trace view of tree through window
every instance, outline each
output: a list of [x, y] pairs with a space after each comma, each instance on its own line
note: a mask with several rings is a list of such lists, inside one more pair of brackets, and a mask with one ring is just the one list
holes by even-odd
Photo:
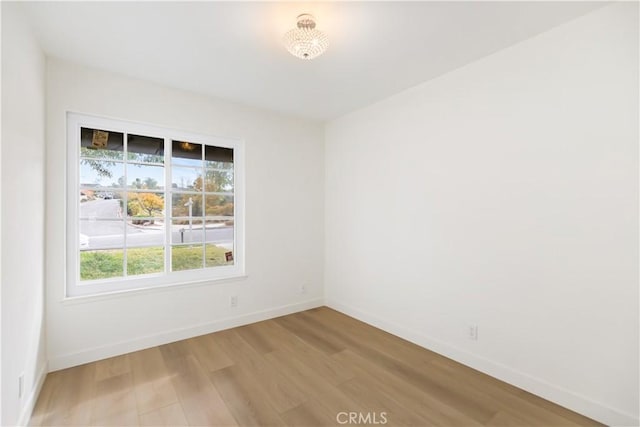
[[234, 149], [183, 141], [82, 127], [80, 131], [79, 184], [79, 219], [80, 281], [86, 281], [199, 269], [234, 264]]

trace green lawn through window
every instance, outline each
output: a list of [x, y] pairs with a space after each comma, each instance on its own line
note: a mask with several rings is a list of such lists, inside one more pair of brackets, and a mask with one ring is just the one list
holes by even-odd
[[[123, 249], [106, 250], [80, 251], [80, 274], [81, 280], [92, 280], [119, 277], [123, 277]], [[127, 248], [127, 276], [164, 272], [164, 247], [147, 247], [145, 248]], [[172, 250], [172, 270], [175, 271], [204, 268], [202, 259], [203, 245], [191, 245], [187, 246], [174, 246]], [[230, 250], [207, 243], [205, 247], [205, 266], [210, 267], [233, 264], [233, 261], [227, 262], [224, 254]]]

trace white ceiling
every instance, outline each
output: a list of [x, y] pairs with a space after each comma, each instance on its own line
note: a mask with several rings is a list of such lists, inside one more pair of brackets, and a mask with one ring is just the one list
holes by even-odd
[[[22, 4], [48, 55], [248, 105], [318, 120], [330, 119], [379, 100], [542, 32], [599, 7], [603, 3], [583, 2], [315, 2], [309, 3], [249, 2], [43, 2]], [[330, 39], [329, 51], [313, 61], [304, 61], [291, 56], [281, 44], [282, 34], [295, 25], [295, 17], [303, 12], [315, 14], [319, 30], [325, 31]]]

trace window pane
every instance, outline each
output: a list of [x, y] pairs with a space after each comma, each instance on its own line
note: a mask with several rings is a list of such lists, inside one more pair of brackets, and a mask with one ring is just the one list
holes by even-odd
[[220, 244], [222, 244], [231, 248], [233, 247], [234, 237], [234, 232], [233, 223], [223, 222], [217, 222], [207, 221], [205, 229], [205, 241]]
[[132, 191], [127, 193], [127, 214], [129, 221], [136, 217], [159, 217], [164, 216], [165, 203], [164, 194], [162, 193], [148, 192], [136, 192]]
[[172, 219], [172, 224], [171, 241], [176, 244], [183, 243], [198, 243], [203, 241], [203, 221], [200, 219], [192, 219], [190, 224], [189, 218]]
[[196, 168], [173, 167], [171, 171], [172, 179], [172, 187], [174, 190], [189, 191], [202, 191], [202, 169]]
[[94, 250], [90, 251], [80, 251], [80, 276], [81, 280], [92, 280], [119, 277], [123, 276], [123, 250]]
[[127, 164], [126, 168], [128, 185], [129, 188], [156, 190], [160, 190], [164, 188], [164, 166], [155, 166], [135, 164]]
[[80, 218], [95, 219], [112, 219], [121, 218], [122, 204], [120, 200], [122, 197], [122, 192], [118, 191], [113, 191], [107, 188], [100, 188], [90, 189], [84, 188], [79, 190], [80, 209], [79, 207]]
[[79, 245], [81, 251], [93, 249], [99, 249], [122, 248], [124, 245], [124, 222], [121, 220], [100, 220], [87, 219], [80, 220]]
[[155, 245], [159, 246], [164, 245], [165, 239], [165, 226], [163, 218], [137, 217], [128, 219], [127, 234], [127, 238], [126, 242], [128, 247], [143, 246], [150, 246]]
[[127, 248], [127, 275], [131, 276], [134, 275], [158, 273], [164, 272], [164, 247], [160, 246], [161, 247]]
[[210, 169], [205, 169], [205, 192], [233, 192], [234, 184], [233, 180], [234, 178], [234, 174], [233, 169], [228, 170]]
[[96, 159], [115, 160], [123, 160], [123, 153], [124, 149], [123, 144], [124, 138], [122, 133], [88, 128], [81, 128], [81, 142], [80, 153], [82, 157], [88, 157]]
[[234, 200], [233, 196], [209, 195], [205, 195], [205, 215], [209, 217], [210, 216], [219, 216], [232, 217], [234, 214]]
[[[202, 210], [202, 195], [194, 193], [174, 193], [172, 196], [172, 217], [189, 217], [191, 213], [191, 217], [201, 217], [203, 213]], [[191, 212], [189, 209], [189, 205], [191, 205]]]
[[172, 165], [191, 166], [202, 167], [202, 160], [203, 156], [201, 144], [196, 144], [184, 141], [172, 141]]
[[80, 159], [80, 185], [90, 187], [124, 187], [124, 164], [120, 162], [90, 159]]
[[233, 250], [222, 246], [218, 246], [210, 244], [205, 244], [205, 267], [212, 267], [226, 265], [233, 265]]
[[234, 168], [233, 167], [234, 156], [233, 149], [213, 146], [205, 146], [205, 166], [209, 168], [226, 169]]
[[104, 219], [121, 220], [122, 216], [122, 192], [101, 190], [96, 191], [84, 189], [80, 191], [80, 209], [79, 211], [81, 219]]
[[203, 245], [186, 245], [184, 246], [172, 246], [172, 271], [177, 271], [203, 268]]
[[130, 161], [136, 161], [150, 163], [164, 163], [164, 139], [129, 134], [127, 140], [127, 159]]

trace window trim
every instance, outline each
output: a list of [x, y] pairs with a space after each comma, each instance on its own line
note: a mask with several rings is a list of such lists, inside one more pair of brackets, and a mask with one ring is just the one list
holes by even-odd
[[[245, 277], [245, 198], [244, 175], [245, 171], [244, 152], [244, 141], [237, 138], [225, 138], [151, 125], [72, 112], [67, 112], [67, 138], [66, 209], [65, 215], [66, 231], [66, 246], [64, 299], [76, 299], [80, 297], [88, 297], [200, 283], [213, 283]], [[170, 172], [171, 167], [170, 150], [166, 147], [173, 140], [186, 140], [191, 142], [234, 149], [234, 265], [222, 266], [174, 272], [120, 277], [115, 280], [111, 278], [96, 280], [85, 283], [80, 282], [80, 244], [79, 240], [80, 228], [80, 176], [80, 131], [82, 127], [104, 129], [125, 134], [134, 134], [160, 138], [165, 141], [164, 171], [165, 175], [165, 196], [167, 185], [171, 185]], [[165, 229], [165, 267], [170, 261], [170, 226]], [[171, 219], [165, 203], [165, 220]]]

